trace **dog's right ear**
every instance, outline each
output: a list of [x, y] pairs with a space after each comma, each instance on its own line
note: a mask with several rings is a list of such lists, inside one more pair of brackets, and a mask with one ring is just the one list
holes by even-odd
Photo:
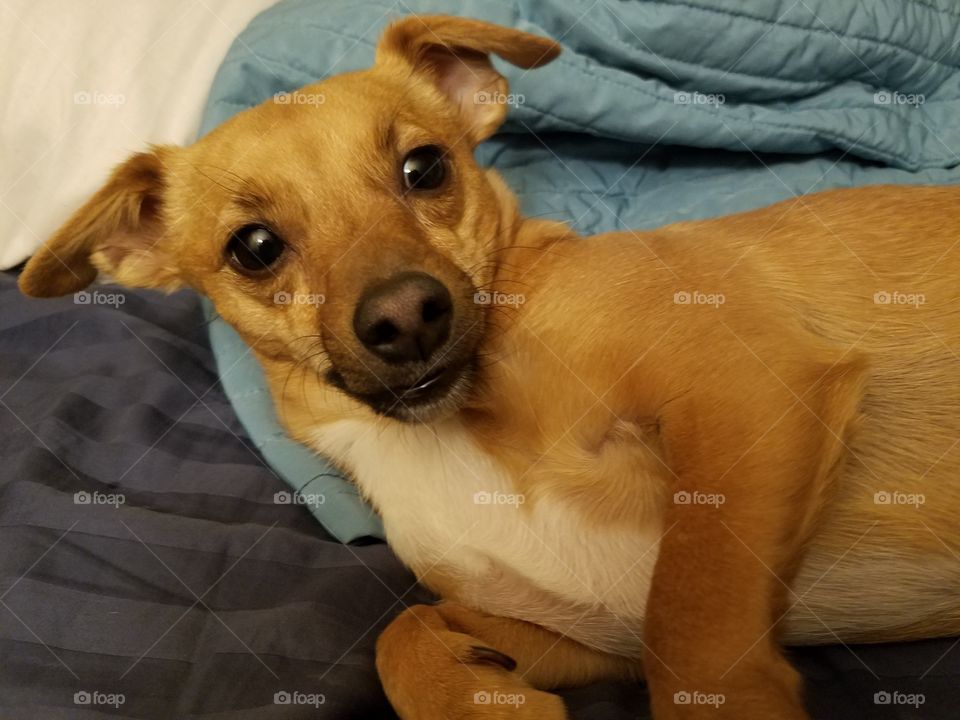
[[163, 214], [163, 198], [165, 186], [165, 162], [175, 149], [168, 147], [154, 147], [151, 151], [134, 155], [114, 170], [106, 184], [53, 235], [27, 263], [19, 279], [19, 287], [24, 294], [36, 297], [51, 297], [79, 291], [94, 281], [99, 270], [108, 273], [119, 283], [132, 286], [174, 289], [180, 285], [175, 264], [165, 256], [162, 240], [165, 233]]
[[560, 54], [560, 45], [551, 39], [482, 21], [443, 15], [411, 15], [391, 24], [383, 33], [377, 46], [376, 61], [378, 66], [400, 62], [406, 69], [424, 77], [445, 95], [459, 111], [474, 142], [478, 143], [493, 134], [506, 115], [507, 80], [493, 68], [488, 56], [492, 53], [521, 68], [534, 68], [547, 64]]

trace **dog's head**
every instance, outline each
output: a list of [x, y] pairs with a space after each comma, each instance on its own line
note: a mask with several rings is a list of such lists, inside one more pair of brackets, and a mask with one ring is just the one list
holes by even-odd
[[472, 149], [496, 130], [506, 115], [507, 83], [489, 62], [491, 52], [524, 69], [546, 64], [560, 51], [552, 40], [477, 21], [443, 16], [411, 16], [391, 25], [380, 39], [373, 68], [329, 78], [241, 113], [190, 147], [158, 147], [130, 158], [28, 263], [19, 281], [27, 295], [48, 296], [78, 292], [102, 270], [124, 285], [168, 289], [191, 285], [211, 298], [217, 309], [263, 357], [312, 365], [330, 384], [382, 414], [405, 420], [428, 420], [454, 410], [464, 393], [484, 330], [486, 307], [474, 298], [491, 280], [494, 256], [515, 230], [516, 210], [495, 177], [476, 166]]

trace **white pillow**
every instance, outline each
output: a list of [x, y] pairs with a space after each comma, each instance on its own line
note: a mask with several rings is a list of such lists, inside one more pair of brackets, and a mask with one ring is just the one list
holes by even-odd
[[0, 269], [8, 269], [28, 257], [104, 180], [113, 166], [151, 143], [190, 143], [196, 134], [213, 77], [232, 41], [255, 15], [277, 0], [3, 0], [0, 4], [0, 124], [2, 156], [0, 163]]

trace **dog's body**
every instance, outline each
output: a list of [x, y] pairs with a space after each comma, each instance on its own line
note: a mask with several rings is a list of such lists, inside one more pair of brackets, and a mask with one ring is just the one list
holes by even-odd
[[[279, 366], [270, 375], [293, 436], [347, 467], [383, 517], [391, 545], [407, 564], [445, 596], [486, 612], [536, 622], [602, 651], [640, 657], [642, 621], [673, 479], [663, 460], [657, 412], [637, 410], [638, 392], [617, 391], [635, 372], [640, 384], [672, 364], [683, 393], [693, 394], [714, 365], [733, 363], [748, 379], [780, 381], [774, 367], [786, 350], [850, 387], [851, 399], [835, 419], [837, 469], [796, 577], [781, 636], [791, 643], [876, 641], [960, 633], [960, 565], [954, 555], [960, 530], [952, 530], [960, 505], [960, 453], [951, 453], [960, 435], [960, 317], [958, 313], [960, 259], [941, 258], [960, 229], [948, 213], [960, 200], [960, 189], [877, 187], [826, 193], [723, 219], [675, 225], [652, 232], [580, 238], [536, 220], [521, 230], [499, 287], [526, 289], [528, 301], [509, 311], [487, 352], [497, 361], [484, 370], [482, 396], [460, 416], [430, 425], [406, 425], [369, 419], [314, 421], [327, 391]], [[677, 304], [676, 287], [705, 288], [725, 297], [723, 307]], [[895, 303], [926, 269], [933, 269], [916, 304], [882, 304], [886, 293]], [[808, 404], [804, 397], [820, 377], [815, 372], [809, 385], [787, 389], [775, 411]], [[779, 219], [783, 228], [758, 241], [753, 227], [771, 227]], [[710, 342], [690, 328], [705, 319]], [[771, 400], [760, 392], [742, 402], [765, 404]], [[618, 348], [608, 338], [621, 333], [629, 341]]]
[[[495, 131], [506, 109], [470, 101], [471, 93], [507, 90], [485, 53], [533, 68], [557, 54], [551, 41], [472, 21], [437, 17], [402, 20], [384, 33], [376, 67], [303, 89], [325, 94], [324, 104], [266, 104], [238, 116], [189, 149], [162, 148], [132, 158], [26, 267], [20, 286], [35, 296], [75, 291], [105, 269], [127, 284], [169, 288], [185, 283], [202, 290], [247, 340], [265, 368], [280, 418], [294, 437], [343, 465], [383, 516], [389, 542], [402, 560], [448, 603], [410, 608], [390, 625], [378, 643], [378, 668], [393, 705], [404, 718], [564, 717], [560, 701], [536, 689], [646, 674], [656, 718], [804, 719], [798, 679], [776, 642], [878, 641], [960, 633], [960, 318], [959, 189], [878, 187], [823, 193], [738, 216], [582, 239], [560, 223], [523, 219], [502, 180], [472, 164], [471, 147]], [[270, 303], [277, 290], [326, 295], [323, 307]], [[503, 690], [524, 696], [522, 708], [475, 702], [475, 693]], [[680, 692], [715, 698], [710, 706], [675, 701]], [[511, 307], [484, 303], [514, 297]]]

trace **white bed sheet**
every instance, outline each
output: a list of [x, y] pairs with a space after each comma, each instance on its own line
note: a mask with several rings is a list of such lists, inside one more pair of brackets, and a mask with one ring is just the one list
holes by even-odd
[[188, 143], [195, 138], [212, 79], [230, 44], [253, 16], [277, 0], [3, 0], [0, 4], [0, 182], [0, 269], [11, 268], [29, 256], [103, 181], [113, 166], [151, 143]]

